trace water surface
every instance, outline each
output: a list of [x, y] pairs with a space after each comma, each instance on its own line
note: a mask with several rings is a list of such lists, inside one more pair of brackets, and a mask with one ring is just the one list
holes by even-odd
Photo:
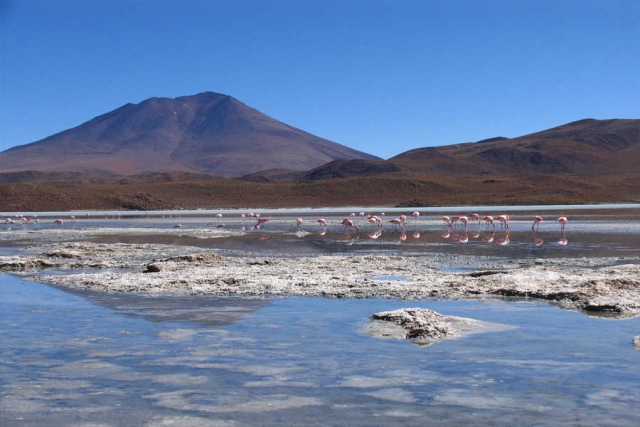
[[[640, 319], [608, 320], [559, 309], [543, 302], [519, 300], [451, 301], [335, 300], [308, 298], [257, 299], [115, 295], [78, 291], [69, 291], [0, 274], [0, 342], [1, 354], [0, 422], [3, 426], [136, 425], [294, 425], [415, 426], [432, 425], [602, 425], [635, 426], [640, 412], [640, 352], [630, 342], [640, 329]], [[411, 306], [430, 308], [442, 313], [507, 325], [509, 329], [477, 334], [424, 347], [405, 341], [372, 338], [362, 331], [374, 312]]]

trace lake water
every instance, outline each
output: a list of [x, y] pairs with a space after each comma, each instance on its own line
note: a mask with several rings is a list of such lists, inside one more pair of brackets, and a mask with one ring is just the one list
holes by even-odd
[[[637, 426], [640, 415], [640, 352], [630, 341], [640, 333], [640, 319], [606, 319], [560, 309], [544, 301], [495, 299], [464, 301], [331, 300], [319, 298], [258, 299], [121, 295], [62, 289], [0, 273], [0, 426], [247, 426], [266, 425], [325, 426], [524, 425]], [[481, 254], [498, 257], [613, 256], [621, 261], [637, 259], [640, 248], [640, 221], [637, 208], [622, 210], [561, 211], [572, 214], [564, 236], [568, 244], [559, 244], [561, 234], [556, 221], [541, 224], [537, 236], [545, 241], [537, 247], [531, 232], [530, 212], [513, 211], [509, 245], [504, 246], [474, 238], [465, 243], [444, 237], [438, 214], [423, 213], [417, 223], [408, 220], [408, 238], [398, 244], [399, 231], [386, 230], [387, 239], [346, 238], [340, 225], [331, 223], [327, 234], [319, 236], [311, 213], [305, 216], [304, 233], [297, 233], [294, 211], [274, 215], [264, 229], [229, 239], [196, 239], [199, 244], [216, 248], [260, 250], [285, 254], [348, 251]], [[423, 347], [404, 341], [374, 338], [362, 331], [374, 312], [409, 307], [426, 307], [446, 315], [466, 317], [508, 326]], [[182, 229], [215, 227], [223, 220], [226, 227], [251, 226], [249, 219], [188, 216], [146, 218], [150, 229], [182, 222]], [[77, 220], [75, 227], [114, 227], [96, 219]], [[150, 234], [145, 238], [183, 244], [185, 238]], [[118, 224], [123, 227], [139, 227], [143, 218], [123, 218]], [[337, 223], [342, 212], [322, 214]], [[124, 234], [118, 237], [100, 236], [105, 240], [128, 240]], [[413, 228], [419, 229], [420, 238], [412, 238]], [[33, 228], [52, 226], [42, 221]], [[562, 212], [550, 211], [550, 220]], [[5, 238], [5, 252], [12, 248]]]

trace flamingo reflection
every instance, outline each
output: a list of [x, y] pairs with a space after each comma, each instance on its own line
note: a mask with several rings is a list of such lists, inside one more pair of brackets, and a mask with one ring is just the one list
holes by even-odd
[[568, 240], [564, 231], [562, 231], [560, 241], [559, 239], [558, 244], [562, 246], [566, 246], [568, 244]]
[[544, 240], [536, 236], [536, 232], [534, 231], [533, 230], [532, 235], [535, 246], [541, 246], [544, 244]]
[[508, 245], [510, 242], [509, 230], [505, 231], [503, 237], [498, 239], [499, 240], [495, 240], [495, 242], [497, 245], [504, 246]]

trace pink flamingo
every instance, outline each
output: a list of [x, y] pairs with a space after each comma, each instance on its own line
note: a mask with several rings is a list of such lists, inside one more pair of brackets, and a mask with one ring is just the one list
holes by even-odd
[[257, 223], [254, 227], [254, 229], [260, 229], [264, 223], [265, 223], [270, 220], [267, 218], [258, 218]]
[[327, 225], [326, 220], [322, 218], [318, 219], [315, 221], [320, 225], [318, 226], [326, 227]]
[[301, 218], [297, 218], [296, 221], [297, 226], [297, 230], [299, 231], [301, 230], [302, 222], [303, 224], [303, 219]]
[[568, 220], [567, 218], [563, 216], [564, 217], [560, 217], [556, 220], [560, 223], [561, 227], [561, 231], [564, 231], [565, 229], [566, 223], [567, 225]]
[[417, 227], [417, 221], [420, 214], [418, 211], [416, 211], [412, 213], [411, 216], [414, 217], [414, 227]]
[[354, 224], [352, 220], [348, 218], [344, 218], [342, 222], [340, 223], [345, 226], [344, 230], [346, 234], [347, 227], [348, 228], [355, 228], [356, 232], [359, 232], [359, 228]]
[[57, 224], [59, 228], [63, 228], [63, 220], [58, 218], [57, 220], [56, 218], [53, 222]]
[[539, 223], [544, 221], [542, 216], [536, 216], [533, 223], [531, 228], [533, 232], [534, 231], [537, 231], [539, 226]]
[[465, 232], [467, 229], [468, 217], [464, 216], [458, 216], [458, 221], [459, 221], [463, 224]]
[[388, 220], [388, 222], [400, 227], [401, 231], [404, 233], [405, 230], [404, 223], [401, 219], [397, 218], [393, 218], [395, 219]]
[[490, 225], [489, 224], [493, 227], [494, 231], [496, 227], [495, 228], [494, 218], [491, 216], [485, 216], [481, 219], [484, 220], [486, 225]]
[[477, 222], [479, 228], [480, 224], [480, 218], [479, 214], [475, 213], [473, 213], [468, 215], [469, 220], [471, 220]]
[[506, 230], [510, 229], [509, 228], [509, 215], [508, 214], [504, 214], [497, 216], [495, 219], [499, 221], [501, 224], [501, 229], [503, 225]]
[[368, 223], [369, 221], [372, 225], [376, 225], [377, 226], [382, 224], [382, 220], [377, 216], [373, 215], [370, 215], [368, 218]]
[[451, 217], [446, 216], [442, 216], [441, 218], [443, 222], [444, 222], [447, 227], [452, 228], [453, 224], [450, 218]]

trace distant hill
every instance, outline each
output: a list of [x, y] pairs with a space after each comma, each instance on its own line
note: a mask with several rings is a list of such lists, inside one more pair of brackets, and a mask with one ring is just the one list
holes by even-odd
[[[147, 210], [160, 209], [318, 207], [337, 206], [403, 206], [526, 205], [608, 203], [640, 203], [640, 119], [595, 120], [586, 119], [515, 138], [497, 137], [476, 142], [411, 150], [387, 160], [349, 158], [335, 159], [297, 171], [287, 161], [285, 166], [266, 167], [233, 177], [192, 170], [190, 166], [205, 158], [184, 154], [189, 160], [168, 156], [159, 148], [155, 159], [151, 142], [132, 141], [130, 145], [113, 145], [114, 154], [75, 156], [76, 161], [112, 157], [121, 161], [123, 149], [131, 157], [140, 150], [140, 157], [149, 156], [151, 160], [157, 159], [156, 168], [163, 164], [176, 166], [177, 170], [147, 171], [135, 175], [94, 170], [84, 173], [68, 171], [6, 172], [6, 156], [21, 147], [0, 153], [0, 212], [90, 209]], [[50, 162], [63, 162], [65, 150], [72, 151], [81, 143], [76, 139], [73, 147], [66, 148], [60, 136]], [[247, 150], [233, 151], [230, 145], [226, 154], [249, 161], [251, 157], [267, 157], [268, 149], [257, 150], [264, 155], [245, 155]], [[43, 162], [52, 146], [35, 143], [25, 147], [35, 151]], [[105, 150], [109, 143], [85, 146], [85, 152]], [[111, 117], [101, 116], [102, 120], [114, 124]], [[193, 149], [197, 152], [204, 149], [196, 145]], [[232, 128], [237, 129], [243, 127], [236, 123]], [[20, 151], [20, 155], [29, 156], [28, 152]], [[162, 105], [173, 105], [162, 100]]]
[[137, 104], [128, 104], [73, 128], [33, 143], [12, 148], [0, 153], [0, 173], [23, 172], [77, 172], [107, 175], [129, 175], [178, 172], [207, 174], [228, 177], [237, 177], [268, 169], [284, 169], [296, 171], [305, 171], [337, 159], [380, 159], [374, 156], [316, 136], [278, 121], [252, 108], [229, 96], [208, 92], [176, 98], [153, 98]]
[[640, 161], [640, 119], [623, 119], [603, 120], [585, 119], [535, 133], [511, 139], [499, 137], [477, 142], [437, 147], [419, 148], [402, 153], [388, 160], [404, 170], [434, 174], [491, 175], [553, 174], [570, 175], [613, 175], [638, 174]]

